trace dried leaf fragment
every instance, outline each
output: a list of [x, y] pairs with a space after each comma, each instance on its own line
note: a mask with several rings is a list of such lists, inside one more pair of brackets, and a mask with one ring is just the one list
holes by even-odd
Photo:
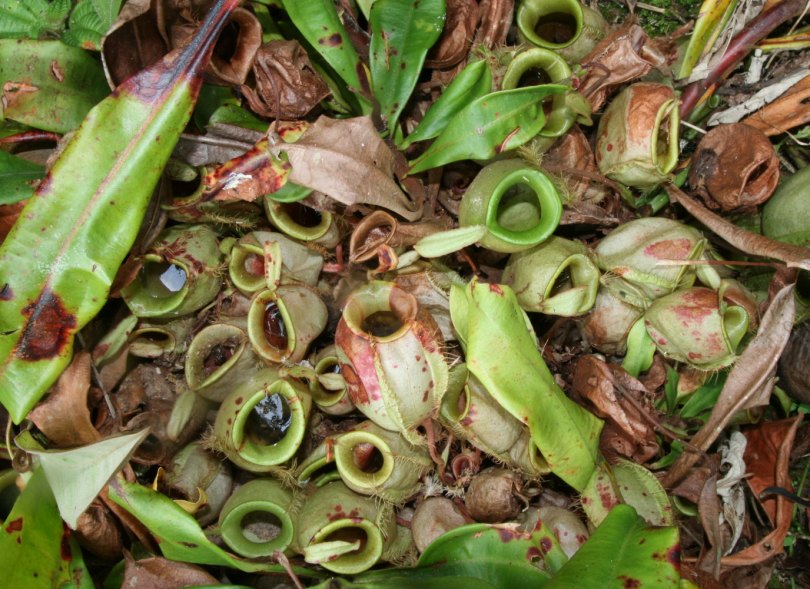
[[644, 76], [654, 67], [663, 65], [665, 58], [650, 42], [649, 38], [641, 27], [633, 23], [629, 23], [615, 30], [599, 43], [588, 56], [583, 59], [582, 66], [587, 68], [587, 72], [580, 82], [578, 91], [588, 99], [594, 112], [599, 111], [604, 105], [611, 90], [617, 86]]
[[68, 448], [89, 444], [100, 440], [101, 436], [92, 423], [87, 403], [87, 398], [90, 385], [90, 374], [91, 360], [89, 352], [76, 353], [72, 362], [59, 378], [50, 396], [30, 413], [28, 417], [48, 438], [58, 448]]
[[746, 230], [736, 226], [706, 208], [690, 196], [672, 184], [667, 184], [665, 188], [670, 198], [682, 205], [688, 212], [717, 235], [733, 246], [747, 254], [772, 258], [786, 263], [788, 267], [795, 267], [810, 271], [810, 249], [780, 242]]
[[329, 95], [329, 88], [320, 76], [315, 72], [305, 51], [298, 41], [271, 41], [261, 46], [256, 55], [253, 66], [256, 88], [246, 85], [240, 87], [251, 109], [262, 117], [285, 119], [298, 119], [310, 112], [318, 103]]
[[271, 139], [270, 151], [276, 157], [285, 152], [292, 167], [289, 180], [321, 192], [346, 205], [364, 204], [378, 206], [392, 211], [411, 221], [422, 216], [421, 203], [413, 202], [402, 190], [394, 179], [394, 153], [380, 137], [369, 117], [357, 117], [349, 119], [333, 119], [321, 116], [294, 144]]

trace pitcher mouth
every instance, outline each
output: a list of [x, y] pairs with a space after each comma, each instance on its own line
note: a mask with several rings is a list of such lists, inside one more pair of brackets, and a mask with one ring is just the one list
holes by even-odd
[[409, 331], [418, 311], [418, 305], [415, 298], [400, 287], [392, 283], [374, 281], [352, 294], [343, 311], [343, 318], [350, 329], [356, 334], [368, 339], [380, 342], [394, 341]]

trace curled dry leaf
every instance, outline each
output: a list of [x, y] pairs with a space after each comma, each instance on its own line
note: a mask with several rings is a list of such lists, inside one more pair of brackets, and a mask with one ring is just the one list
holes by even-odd
[[689, 184], [703, 199], [710, 208], [730, 211], [743, 207], [751, 207], [765, 202], [776, 189], [780, 177], [779, 168], [780, 164], [770, 140], [759, 130], [744, 124], [739, 123], [717, 126], [702, 138], [693, 156], [689, 176]]
[[144, 68], [154, 63], [169, 51], [168, 39], [161, 35], [157, 25], [159, 5], [151, 0], [128, 0], [121, 9], [117, 19], [102, 40], [101, 56], [106, 77], [111, 87], [115, 87]]
[[430, 68], [443, 69], [454, 66], [466, 58], [479, 20], [479, 6], [477, 0], [448, 0], [446, 4], [447, 10], [445, 24], [441, 36], [431, 49], [425, 61], [425, 66]]
[[396, 248], [412, 246], [424, 237], [451, 228], [453, 224], [449, 218], [444, 217], [408, 224], [401, 224], [393, 216], [386, 212], [377, 210], [362, 219], [353, 230], [350, 240], [350, 261], [354, 263], [367, 261], [375, 257], [379, 248], [384, 245]]
[[699, 497], [698, 506], [701, 523], [709, 544], [709, 548], [701, 557], [698, 563], [699, 568], [712, 574], [715, 578], [719, 577], [720, 567], [720, 560], [719, 555], [723, 553], [729, 536], [728, 531], [721, 523], [721, 515], [722, 507], [717, 491], [717, 475], [714, 474], [707, 479]]
[[[116, 21], [103, 39], [102, 46], [102, 57], [107, 79], [113, 87], [161, 58], [170, 51], [184, 46], [189, 42], [199, 27], [198, 16], [207, 14], [213, 4], [212, 0], [188, 2], [178, 2], [171, 0], [129, 0], [122, 9]], [[261, 25], [253, 13], [243, 8], [237, 8], [231, 13], [230, 24], [218, 42], [222, 46], [228, 46], [227, 51], [215, 51], [206, 71], [211, 82], [235, 86], [244, 83], [262, 39]]]
[[790, 129], [810, 122], [810, 75], [808, 75], [792, 87], [780, 97], [743, 120], [745, 124], [760, 130], [769, 136], [781, 134]]
[[[608, 420], [607, 424], [614, 427], [604, 429], [602, 436], [603, 451], [608, 452], [632, 459], [639, 463], [644, 463], [654, 457], [659, 451], [655, 433], [650, 426], [648, 421], [642, 417], [639, 410], [646, 395], [646, 389], [642, 383], [627, 373], [621, 367], [610, 366], [594, 355], [587, 355], [579, 358], [575, 366], [573, 388], [575, 392], [592, 403], [598, 416]], [[627, 395], [633, 395], [635, 403], [628, 402]]]
[[613, 88], [644, 76], [653, 68], [664, 64], [665, 58], [650, 42], [649, 38], [641, 27], [633, 23], [629, 23], [615, 30], [599, 43], [588, 56], [584, 58], [582, 64], [587, 70], [580, 82], [578, 90], [589, 102], [594, 112], [599, 111], [605, 103], [609, 94]]
[[128, 589], [179, 589], [192, 586], [213, 586], [219, 584], [220, 581], [198, 566], [181, 562], [171, 561], [161, 557], [151, 557], [136, 561], [127, 551], [125, 558], [124, 578], [122, 586]]
[[473, 43], [475, 46], [482, 45], [488, 49], [505, 45], [507, 36], [513, 20], [515, 0], [482, 0], [479, 8], [480, 24]]
[[684, 192], [671, 183], [665, 187], [670, 198], [683, 206], [689, 213], [713, 232], [731, 245], [745, 253], [756, 256], [767, 257], [782, 261], [790, 267], [795, 267], [810, 271], [810, 249], [796, 246], [774, 240], [738, 227], [709, 210]]
[[100, 440], [101, 436], [92, 423], [87, 403], [87, 399], [90, 383], [91, 358], [89, 353], [83, 352], [76, 354], [70, 365], [61, 375], [49, 397], [31, 412], [28, 417], [48, 438], [57, 448], [67, 448], [89, 444]]
[[[262, 27], [256, 16], [251, 12], [243, 8], [237, 8], [232, 12], [229, 25], [223, 34], [227, 37], [229, 31], [236, 27], [235, 39], [220, 39], [219, 43], [234, 47], [228, 50], [228, 58], [224, 58], [215, 50], [207, 71], [212, 75], [213, 81], [218, 81], [227, 85], [231, 84], [235, 85], [244, 83], [251, 69], [256, 54], [262, 44]], [[192, 33], [197, 30], [195, 25]]]
[[[789, 460], [798, 427], [802, 420], [802, 413], [793, 418], [777, 421], [763, 422], [745, 433], [748, 442], [744, 456], [747, 470], [752, 476], [746, 480], [756, 496], [767, 487], [776, 486], [792, 491], [789, 469]], [[763, 538], [759, 542], [721, 560], [723, 566], [741, 566], [758, 564], [783, 552], [783, 544], [789, 530], [793, 511], [791, 503], [781, 495], [762, 501], [764, 507], [775, 527], [773, 531]]]
[[[705, 452], [722, 432], [737, 412], [744, 409], [767, 404], [773, 385], [773, 378], [778, 360], [787, 342], [792, 329], [795, 312], [794, 285], [787, 285], [775, 295], [763, 317], [757, 334], [737, 360], [730, 372], [708, 420], [691, 440], [691, 445]], [[679, 482], [700, 456], [687, 450], [678, 459], [662, 481], [664, 487], [670, 487]]]
[[119, 560], [123, 549], [123, 536], [115, 515], [97, 498], [78, 518], [75, 534], [81, 546], [100, 558], [107, 561], [114, 561]]
[[278, 40], [262, 45], [255, 57], [253, 64], [253, 72], [255, 80], [255, 89], [250, 86], [242, 85], [241, 90], [251, 109], [262, 117], [285, 119], [295, 119], [303, 117], [330, 93], [328, 86], [314, 70], [306, 52], [297, 40], [283, 41]]
[[422, 214], [421, 202], [413, 202], [398, 185], [394, 178], [394, 155], [386, 143], [381, 139], [369, 117], [358, 117], [342, 120], [320, 117], [295, 143], [271, 140], [270, 150], [276, 157], [285, 152], [292, 167], [289, 179], [296, 183], [321, 192], [347, 205], [365, 204], [378, 206], [394, 212], [411, 221], [418, 219]]

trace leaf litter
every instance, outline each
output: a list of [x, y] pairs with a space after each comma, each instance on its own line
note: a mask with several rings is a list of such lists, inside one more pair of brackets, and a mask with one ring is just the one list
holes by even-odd
[[[662, 35], [639, 25], [654, 5], [627, 3], [643, 17], [611, 18], [573, 0], [547, 15], [538, 0], [415, 2], [210, 2], [0, 2], [1, 52], [29, 46], [32, 60], [58, 54], [34, 86], [15, 65], [3, 71], [0, 279], [0, 419], [6, 434], [0, 461], [0, 560], [14, 586], [257, 586], [264, 574], [303, 587], [519, 586], [640, 587], [787, 587], [809, 582], [805, 510], [808, 426], [802, 423], [808, 392], [800, 369], [807, 343], [809, 230], [796, 172], [807, 166], [808, 110], [802, 2], [703, 2]], [[593, 308], [567, 318], [531, 311], [583, 289], [579, 264], [509, 266], [511, 255], [544, 247], [548, 197], [564, 208], [553, 235], [593, 262]], [[628, 115], [612, 105], [663, 83], [681, 104], [659, 111], [643, 101]], [[480, 171], [505, 158], [514, 172], [474, 183]], [[671, 230], [612, 232], [651, 217]], [[92, 155], [95, 141], [121, 148], [128, 157]], [[598, 245], [608, 239], [627, 256], [614, 261]], [[197, 242], [198, 227], [212, 236], [208, 251]], [[76, 177], [102, 180], [76, 191]], [[519, 87], [502, 86], [507, 71]]]

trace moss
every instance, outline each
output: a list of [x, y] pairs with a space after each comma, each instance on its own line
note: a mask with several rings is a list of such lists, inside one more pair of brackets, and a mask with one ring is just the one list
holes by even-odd
[[[666, 13], [660, 13], [656, 11], [637, 6], [635, 12], [639, 20], [639, 24], [653, 37], [667, 35], [686, 22], [697, 16], [702, 0], [645, 0], [644, 4], [663, 9]], [[624, 3], [614, 2], [600, 2], [599, 7], [608, 22], [615, 23], [623, 21], [628, 16], [628, 9]]]

